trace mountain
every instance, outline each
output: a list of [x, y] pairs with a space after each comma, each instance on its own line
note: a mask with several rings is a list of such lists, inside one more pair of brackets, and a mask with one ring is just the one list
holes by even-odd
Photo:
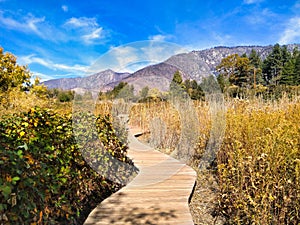
[[[66, 78], [47, 81], [43, 83], [48, 87], [53, 88], [70, 89], [78, 91], [82, 90], [105, 91], [111, 89], [122, 81], [134, 85], [136, 91], [137, 91], [146, 86], [164, 91], [168, 89], [174, 73], [178, 70], [181, 72], [183, 79], [194, 79], [199, 82], [201, 82], [202, 78], [212, 74], [216, 75], [216, 66], [220, 63], [222, 59], [232, 54], [237, 54], [241, 55], [246, 53], [248, 56], [253, 48], [260, 56], [263, 60], [272, 51], [273, 45], [268, 46], [247, 46], [227, 47], [221, 46], [203, 50], [186, 53], [178, 54], [171, 57], [165, 61], [154, 65], [147, 66], [131, 74], [129, 73], [117, 73], [111, 70], [106, 70], [87, 77], [77, 78]], [[296, 47], [300, 48], [300, 45], [287, 45], [288, 50], [291, 51]]]
[[65, 90], [84, 89], [91, 90], [95, 90], [99, 91], [99, 90], [104, 88], [109, 84], [115, 82], [119, 82], [126, 78], [126, 77], [130, 76], [130, 73], [117, 73], [109, 69], [109, 70], [102, 71], [87, 77], [69, 78], [54, 79], [43, 82], [48, 88], [59, 88]]

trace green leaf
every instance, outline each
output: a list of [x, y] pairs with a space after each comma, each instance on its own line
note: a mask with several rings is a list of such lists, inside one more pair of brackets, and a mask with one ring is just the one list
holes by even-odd
[[1, 190], [3, 195], [5, 199], [9, 199], [8, 198], [11, 193], [11, 191], [12, 191], [10, 186], [6, 185], [2, 185], [1, 187], [0, 185], [0, 190]]
[[12, 180], [12, 184], [14, 184], [14, 186], [19, 179], [20, 181], [20, 177], [16, 176], [17, 177], [13, 177]]

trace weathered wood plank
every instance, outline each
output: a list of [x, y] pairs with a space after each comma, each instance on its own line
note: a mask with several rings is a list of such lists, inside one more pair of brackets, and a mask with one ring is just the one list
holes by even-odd
[[188, 201], [196, 180], [196, 172], [188, 166], [171, 157], [161, 153], [141, 143], [130, 133], [129, 140], [129, 147], [128, 156], [133, 159], [135, 165], [140, 170], [138, 175], [126, 186], [99, 204], [90, 214], [84, 224], [87, 225], [98, 224], [96, 225], [109, 224], [136, 225], [145, 224], [154, 225], [159, 224], [168, 225], [189, 225], [194, 224], [188, 206]]

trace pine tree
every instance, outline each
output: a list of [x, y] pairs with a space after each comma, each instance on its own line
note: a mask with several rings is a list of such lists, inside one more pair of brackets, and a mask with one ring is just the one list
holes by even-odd
[[294, 78], [294, 84], [296, 85], [300, 85], [300, 55], [299, 52], [296, 58], [295, 63]]
[[250, 62], [248, 58], [246, 57], [239, 57], [236, 63], [236, 73], [234, 79], [234, 84], [240, 87], [249, 87], [250, 83]]
[[170, 85], [170, 92], [173, 96], [177, 96], [183, 93], [184, 86], [182, 77], [179, 71], [178, 70], [174, 73], [173, 78]]
[[277, 44], [273, 47], [272, 51], [263, 62], [262, 69], [263, 75], [266, 82], [266, 83], [271, 84], [277, 84], [277, 81], [280, 79], [283, 67], [283, 61], [282, 50], [279, 44]]
[[[230, 55], [227, 57], [222, 59], [221, 63], [216, 67], [219, 73], [219, 77], [218, 81], [223, 83], [222, 84], [222, 85], [226, 85], [229, 81], [230, 85], [235, 85], [241, 87], [247, 87], [249, 86], [250, 76], [250, 60], [246, 57], [241, 57], [237, 54], [232, 54], [234, 55]], [[225, 89], [228, 88], [225, 86], [220, 88]]]
[[299, 52], [297, 48], [294, 48], [293, 53], [288, 56], [289, 60], [284, 65], [281, 78], [279, 82], [280, 84], [289, 85], [295, 85], [299, 84], [297, 83], [299, 79], [297, 79], [297, 75], [300, 68], [300, 66], [298, 70], [296, 67], [297, 61], [298, 56], [299, 58]]
[[293, 85], [295, 81], [295, 61], [296, 60], [292, 59], [290, 61], [286, 63], [284, 67], [282, 72], [282, 76], [279, 82], [280, 84], [289, 85]]
[[281, 49], [282, 55], [282, 65], [285, 66], [285, 64], [289, 62], [292, 58], [292, 55], [288, 50], [286, 45], [284, 45], [284, 47], [283, 45]]
[[256, 68], [261, 68], [262, 61], [261, 60], [258, 54], [255, 50], [256, 49], [252, 49], [249, 55], [250, 64]]
[[[262, 62], [260, 57], [256, 51], [254, 50], [256, 49], [252, 49], [250, 54], [248, 58], [249, 58], [250, 62], [250, 69], [252, 74], [251, 84], [252, 82], [254, 87], [258, 84], [264, 84], [264, 82], [262, 74]], [[255, 78], [255, 82], [254, 80]]]

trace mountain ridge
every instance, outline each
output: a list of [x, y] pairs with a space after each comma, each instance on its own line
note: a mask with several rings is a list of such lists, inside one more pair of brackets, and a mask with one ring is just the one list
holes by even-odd
[[[168, 88], [174, 73], [179, 70], [184, 80], [187, 79], [193, 79], [200, 83], [202, 79], [210, 75], [216, 75], [216, 66], [220, 63], [222, 59], [232, 54], [237, 54], [241, 55], [246, 53], [248, 56], [253, 48], [263, 60], [272, 51], [273, 45], [263, 46], [254, 45], [252, 46], [234, 46], [230, 47], [224, 46], [217, 46], [212, 48], [201, 50], [195, 50], [185, 53], [174, 55], [164, 61], [154, 65], [149, 65], [132, 73], [118, 73], [109, 69], [86, 77], [69, 78], [65, 78], [50, 80], [43, 82], [48, 88], [59, 88], [65, 90], [73, 90], [81, 92], [85, 90], [94, 91], [105, 91], [110, 90], [115, 86], [122, 81], [127, 83], [133, 85], [136, 91], [141, 89], [146, 86], [150, 88], [156, 88], [162, 91], [166, 91]], [[300, 48], [300, 44], [290, 44], [286, 46], [290, 52], [296, 47]]]

